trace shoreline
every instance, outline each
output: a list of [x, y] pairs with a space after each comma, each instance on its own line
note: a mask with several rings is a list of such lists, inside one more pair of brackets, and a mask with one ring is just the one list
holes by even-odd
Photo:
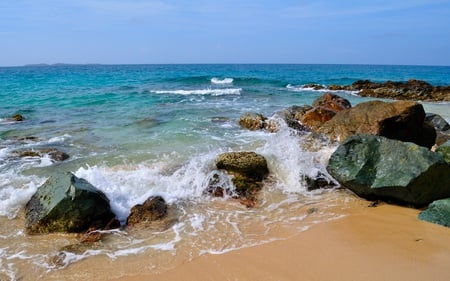
[[450, 229], [445, 227], [421, 221], [417, 217], [419, 210], [384, 204], [370, 208], [367, 201], [362, 200], [350, 208], [346, 217], [315, 225], [308, 230], [287, 239], [217, 255], [205, 255], [162, 273], [154, 274], [131, 274], [114, 280], [129, 280], [133, 281], [150, 280], [300, 280], [316, 281], [329, 280], [450, 280], [450, 245], [449, 241]]

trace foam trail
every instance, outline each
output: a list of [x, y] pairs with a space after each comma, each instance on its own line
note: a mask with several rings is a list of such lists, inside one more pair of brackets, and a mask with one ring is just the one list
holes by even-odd
[[232, 84], [234, 80], [233, 78], [228, 78], [220, 79], [215, 77], [211, 79], [211, 83], [216, 84]]
[[323, 85], [320, 85], [324, 87], [325, 88], [320, 89], [316, 89], [312, 87], [307, 87], [304, 85], [298, 86], [294, 86], [290, 84], [289, 83], [286, 87], [286, 88], [288, 91], [299, 92], [311, 92], [309, 91], [318, 92], [326, 92], [341, 93], [353, 95], [357, 96], [359, 92], [358, 90], [353, 91], [349, 90], [332, 90], [325, 87], [327, 86]]
[[187, 95], [210, 95], [214, 96], [231, 95], [240, 95], [242, 90], [241, 88], [226, 88], [224, 89], [211, 89], [189, 90], [159, 90], [151, 91], [152, 93], [161, 94], [168, 94]]

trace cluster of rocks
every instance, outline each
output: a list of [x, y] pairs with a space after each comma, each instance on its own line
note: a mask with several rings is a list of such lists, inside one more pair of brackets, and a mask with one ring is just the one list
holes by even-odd
[[[352, 107], [349, 101], [332, 93], [326, 93], [315, 101], [312, 105], [298, 106], [293, 106], [285, 110], [282, 115], [288, 125], [293, 129], [312, 132], [317, 136], [325, 136], [330, 140], [338, 142], [339, 146], [330, 158], [327, 168], [328, 173], [343, 186], [363, 198], [376, 201], [380, 200], [392, 203], [421, 208], [436, 200], [450, 197], [450, 167], [449, 163], [450, 137], [450, 126], [441, 116], [434, 114], [426, 114], [422, 105], [414, 101], [396, 101], [392, 102], [376, 101], [365, 102]], [[311, 180], [316, 184], [320, 183], [320, 177]], [[450, 226], [450, 209], [447, 218]], [[421, 218], [428, 217], [421, 214]]]
[[424, 81], [412, 79], [405, 82], [400, 82], [388, 81], [383, 83], [368, 81], [370, 80], [360, 80], [356, 81], [350, 85], [332, 85], [326, 86], [315, 84], [304, 85], [305, 88], [312, 88], [316, 90], [328, 89], [329, 90], [335, 90], [358, 91], [360, 96], [368, 97], [385, 98], [400, 100], [440, 101], [450, 101], [450, 86], [434, 86]]
[[[324, 136], [340, 144], [329, 160], [327, 171], [340, 185], [369, 200], [378, 200], [422, 208], [431, 203], [430, 208], [419, 216], [422, 219], [436, 222], [450, 226], [450, 198], [450, 181], [450, 148], [449, 135], [450, 125], [439, 115], [426, 115], [421, 104], [413, 101], [397, 101], [393, 102], [373, 101], [362, 103], [353, 107], [348, 100], [331, 93], [326, 93], [315, 101], [312, 105], [293, 106], [277, 114], [282, 116], [288, 126], [299, 132], [311, 132], [318, 136]], [[71, 232], [82, 233], [79, 246], [69, 248], [78, 248], [101, 239], [104, 232], [98, 231], [121, 227], [110, 207], [108, 198], [99, 190], [83, 179], [77, 177], [71, 173], [52, 175], [35, 193], [25, 207], [27, 234], [38, 234], [56, 232]], [[255, 207], [259, 193], [269, 173], [266, 158], [254, 152], [242, 151], [219, 154], [215, 163], [216, 169], [212, 172], [205, 190], [205, 194], [236, 199], [247, 207]], [[151, 227], [155, 225], [166, 227], [171, 223], [167, 215], [171, 207], [159, 196], [154, 196], [132, 208], [126, 222], [127, 227]], [[276, 121], [256, 113], [247, 113], [240, 117], [239, 123], [243, 128], [276, 132], [280, 125]], [[305, 178], [310, 190], [335, 185], [327, 177], [319, 173], [316, 178]], [[29, 153], [23, 152], [21, 156], [31, 156], [54, 153], [60, 155], [55, 151], [40, 150]], [[59, 155], [61, 161], [65, 156]]]

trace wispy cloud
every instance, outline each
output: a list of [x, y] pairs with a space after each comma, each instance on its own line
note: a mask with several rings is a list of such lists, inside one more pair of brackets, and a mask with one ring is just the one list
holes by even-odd
[[320, 18], [346, 16], [357, 16], [381, 13], [384, 12], [394, 12], [413, 8], [417, 8], [435, 4], [446, 3], [446, 1], [439, 0], [435, 1], [429, 0], [395, 1], [386, 1], [382, 0], [380, 1], [372, 1], [368, 4], [362, 1], [353, 1], [349, 2], [345, 1], [316, 1], [289, 7], [282, 9], [282, 13], [286, 16], [292, 18]]

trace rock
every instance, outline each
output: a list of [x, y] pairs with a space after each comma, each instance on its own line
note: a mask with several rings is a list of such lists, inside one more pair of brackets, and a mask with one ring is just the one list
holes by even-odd
[[353, 83], [350, 88], [353, 90], [359, 90], [359, 96], [367, 96], [381, 98], [386, 98], [402, 100], [411, 100], [434, 101], [450, 101], [450, 87], [446, 86], [442, 87], [434, 87], [427, 82], [413, 79], [411, 79], [406, 82], [397, 82], [389, 81], [382, 83], [372, 82], [368, 80], [358, 80]]
[[99, 229], [103, 228], [111, 222], [115, 217], [110, 208], [109, 201], [105, 195], [85, 180], [77, 177], [71, 173], [66, 173], [50, 177], [35, 193], [25, 207], [26, 227], [27, 232], [31, 234], [57, 232], [82, 232], [87, 230], [92, 227]]
[[442, 155], [411, 143], [402, 142], [372, 135], [356, 135], [347, 139], [331, 156], [326, 170], [342, 185], [348, 188], [360, 196], [369, 200], [385, 200], [407, 205], [422, 206], [438, 199], [450, 197], [450, 167], [444, 160]]
[[23, 116], [20, 114], [16, 114], [11, 117], [13, 121], [19, 121], [19, 122], [24, 120]]
[[304, 131], [306, 128], [300, 122], [302, 117], [307, 111], [312, 109], [312, 106], [306, 105], [302, 106], [292, 106], [283, 111], [281, 115], [285, 118], [284, 119], [288, 126], [292, 128], [300, 131]]
[[[242, 203], [249, 207], [253, 207], [255, 204], [257, 194], [262, 188], [262, 181], [269, 173], [266, 160], [264, 157], [253, 152], [232, 152], [219, 155], [216, 161], [216, 166], [218, 169], [222, 169], [232, 176], [231, 181], [234, 187], [233, 191], [230, 190], [226, 181], [219, 174], [214, 180], [212, 185], [214, 193], [219, 195], [225, 192], [235, 198], [240, 199]], [[224, 183], [225, 187], [220, 188], [220, 182]]]
[[257, 113], [245, 113], [240, 117], [239, 124], [240, 126], [247, 129], [252, 130], [259, 130], [264, 128], [264, 122], [267, 118], [262, 115]]
[[315, 107], [304, 114], [301, 119], [301, 123], [310, 129], [314, 131], [318, 130], [322, 125], [330, 120], [336, 115], [336, 111], [325, 107], [319, 106], [321, 107]]
[[450, 164], [450, 141], [448, 141], [438, 147], [436, 150], [436, 152], [441, 154], [446, 162]]
[[328, 108], [332, 110], [339, 111], [350, 108], [352, 107], [350, 102], [346, 99], [334, 94], [330, 93], [325, 93], [314, 101], [312, 105], [314, 107], [323, 107]]
[[279, 131], [280, 125], [276, 120], [272, 118], [268, 118], [264, 123], [263, 127], [266, 131], [271, 133], [275, 133]]
[[332, 188], [337, 186], [334, 181], [327, 177], [324, 173], [320, 172], [316, 175], [317, 176], [311, 177], [308, 175], [304, 175], [304, 178], [306, 182], [308, 191], [312, 191], [314, 190], [328, 188]]
[[301, 123], [310, 129], [315, 131], [325, 123], [332, 119], [336, 114], [338, 112], [346, 109], [351, 108], [351, 103], [347, 100], [337, 95], [330, 93], [325, 93], [313, 102], [313, 108], [305, 112], [300, 118]]
[[444, 143], [449, 140], [450, 140], [450, 124], [443, 118], [439, 115], [432, 113], [427, 113], [425, 119], [426, 123], [427, 122], [435, 128], [437, 135], [436, 139], [436, 143], [438, 146]]
[[219, 155], [216, 161], [216, 165], [218, 169], [223, 169], [229, 172], [242, 175], [242, 176], [256, 180], [261, 180], [268, 175], [269, 171], [267, 165], [266, 159], [262, 156], [253, 152], [230, 152]]
[[437, 131], [445, 131], [450, 130], [450, 125], [444, 118], [437, 114], [431, 113], [427, 113], [425, 119], [425, 121], [430, 123], [436, 130]]
[[337, 140], [342, 141], [355, 134], [369, 134], [378, 135], [407, 142], [412, 142], [430, 148], [435, 144], [436, 137], [436, 133], [433, 127], [425, 122], [425, 113], [421, 104], [411, 101], [399, 101], [390, 103], [381, 101], [370, 101], [359, 104], [352, 108], [338, 112], [332, 119], [322, 125], [318, 130], [319, 133], [323, 133], [327, 135], [333, 140]]
[[427, 209], [418, 214], [418, 218], [421, 220], [445, 226], [450, 227], [450, 198], [446, 198], [448, 199], [443, 199], [435, 201], [430, 204]]
[[48, 155], [52, 160], [57, 161], [62, 161], [66, 160], [70, 157], [67, 153], [57, 150], [59, 149], [53, 148], [47, 148], [45, 149], [41, 149], [26, 151], [21, 151], [17, 153], [19, 153], [19, 157], [43, 157], [44, 155]]
[[168, 211], [168, 207], [164, 199], [160, 196], [151, 196], [142, 204], [135, 205], [131, 210], [130, 214], [127, 219], [127, 225], [132, 226], [139, 224], [142, 225], [146, 225], [150, 224], [155, 221], [160, 220], [166, 216]]

